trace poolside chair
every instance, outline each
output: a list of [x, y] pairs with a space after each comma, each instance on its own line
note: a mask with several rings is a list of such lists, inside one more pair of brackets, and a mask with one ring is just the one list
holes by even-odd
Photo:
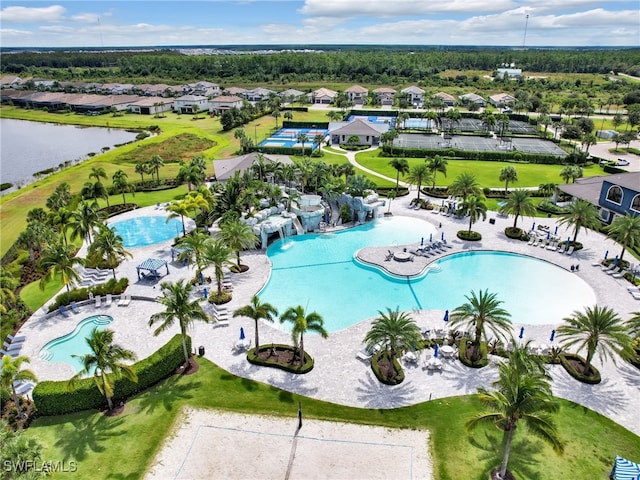
[[23, 395], [27, 393], [34, 388], [34, 384], [30, 382], [27, 382], [15, 389], [17, 395]]
[[622, 269], [620, 271], [611, 275], [614, 278], [623, 278], [626, 273], [628, 272], [628, 270]]
[[565, 253], [566, 255], [571, 256], [573, 253], [575, 249], [576, 248], [572, 245], [570, 245], [568, 249]]
[[563, 243], [558, 249], [558, 251], [560, 254], [564, 254], [566, 251], [567, 247], [566, 243]]
[[105, 303], [104, 301], [103, 307], [110, 307], [112, 303], [113, 299], [112, 298], [112, 294], [106, 294]]
[[18, 343], [23, 342], [26, 340], [26, 336], [19, 336], [7, 335], [7, 337], [10, 341], [10, 342], [14, 344]]
[[529, 240], [527, 244], [530, 246], [534, 244], [535, 243], [537, 239], [532, 235]]
[[101, 306], [101, 297], [100, 295], [96, 295], [95, 298], [95, 308], [100, 308]]
[[449, 244], [446, 239], [443, 239], [442, 242], [446, 248], [452, 249], [454, 248], [453, 245]]
[[75, 301], [71, 301], [70, 303], [70, 307], [73, 312], [74, 313], [76, 314], [80, 312], [80, 310], [76, 302]]
[[63, 316], [68, 317], [69, 315], [68, 311], [65, 306], [61, 305], [58, 308], [58, 312], [63, 315]]

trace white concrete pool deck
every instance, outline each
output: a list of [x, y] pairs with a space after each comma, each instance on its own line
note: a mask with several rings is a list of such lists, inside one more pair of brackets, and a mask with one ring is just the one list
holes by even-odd
[[[253, 366], [247, 362], [244, 354], [235, 354], [232, 350], [242, 326], [250, 339], [254, 338], [253, 320], [245, 318], [231, 318], [231, 326], [221, 328], [197, 322], [190, 333], [195, 351], [200, 345], [205, 348], [205, 357], [233, 374], [269, 384], [292, 392], [335, 403], [366, 408], [391, 408], [415, 404], [432, 399], [476, 393], [477, 386], [489, 386], [496, 373], [494, 366], [472, 371], [456, 360], [444, 360], [444, 371], [432, 373], [418, 366], [405, 368], [406, 380], [394, 388], [380, 384], [373, 375], [368, 364], [355, 358], [372, 319], [364, 319], [354, 326], [331, 334], [326, 341], [314, 335], [305, 335], [305, 348], [315, 359], [315, 368], [307, 375], [295, 375], [272, 369]], [[61, 380], [71, 377], [71, 368], [39, 359], [40, 348], [50, 340], [70, 332], [79, 321], [93, 314], [111, 314], [117, 343], [135, 351], [143, 359], [178, 332], [178, 326], [156, 338], [148, 326], [149, 315], [161, 310], [161, 306], [152, 300], [159, 295], [159, 283], [154, 281], [138, 281], [135, 267], [149, 257], [167, 259], [171, 273], [159, 281], [172, 281], [193, 276], [193, 269], [171, 263], [170, 242], [158, 245], [130, 249], [135, 258], [125, 261], [116, 271], [117, 277], [127, 276], [131, 283], [125, 294], [150, 300], [134, 299], [128, 307], [119, 307], [115, 301], [110, 307], [95, 308], [93, 303], [82, 305], [80, 313], [65, 318], [58, 313], [47, 316], [42, 308], [19, 331], [27, 337], [21, 354], [31, 357], [30, 367], [40, 379]], [[456, 231], [468, 227], [468, 221], [410, 209], [408, 204], [412, 196], [392, 202], [391, 213], [422, 218], [440, 228], [454, 248], [451, 253], [479, 249], [498, 250], [534, 256], [546, 260], [566, 269], [575, 264], [581, 265], [577, 274], [593, 287], [599, 306], [612, 306], [625, 320], [632, 311], [640, 311], [640, 303], [627, 292], [625, 280], [613, 278], [590, 264], [602, 258], [606, 249], [612, 257], [620, 252], [622, 248], [600, 233], [582, 231], [578, 238], [586, 248], [568, 256], [508, 239], [504, 234], [504, 228], [513, 224], [513, 218], [501, 217], [489, 212], [496, 224], [487, 221], [474, 224], [473, 229], [483, 234], [481, 242], [462, 242], [456, 238]], [[640, 372], [624, 362], [594, 361], [604, 380], [598, 385], [585, 385], [573, 379], [559, 366], [551, 367], [554, 394], [601, 413], [640, 436]], [[226, 305], [230, 312], [247, 304], [268, 280], [271, 265], [263, 250], [242, 254], [242, 263], [250, 266], [250, 270], [242, 274], [229, 274], [234, 286], [232, 301]], [[261, 321], [260, 343], [290, 343], [290, 334]], [[550, 331], [558, 324], [526, 326], [524, 339], [549, 344]], [[442, 326], [443, 311], [410, 312], [422, 328]], [[554, 219], [525, 218], [518, 221], [519, 226], [529, 229], [533, 221], [548, 225], [552, 232], [555, 228]], [[125, 215], [167, 214], [161, 208], [149, 207]], [[557, 233], [566, 239], [570, 234], [562, 225]], [[521, 288], [527, 289], [527, 279], [523, 278]], [[519, 330], [520, 325], [514, 320], [514, 329]]]

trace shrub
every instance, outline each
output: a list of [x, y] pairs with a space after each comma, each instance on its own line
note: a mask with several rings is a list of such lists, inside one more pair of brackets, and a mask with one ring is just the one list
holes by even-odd
[[[260, 358], [255, 348], [252, 348], [247, 354], [247, 359], [251, 364], [275, 368], [288, 372], [298, 374], [305, 374], [310, 372], [314, 366], [314, 362], [310, 355], [305, 350], [304, 355], [304, 362], [302, 366], [298, 366], [286, 363], [279, 362], [274, 359], [268, 359]], [[259, 353], [272, 349], [293, 351], [294, 347], [283, 344], [260, 345]]]
[[483, 368], [489, 364], [487, 353], [488, 354], [487, 344], [485, 342], [481, 342], [480, 347], [481, 357], [477, 362], [473, 362], [467, 357], [465, 345], [469, 345], [472, 341], [472, 339], [468, 337], [462, 337], [460, 341], [460, 348], [458, 349], [460, 361], [466, 366], [472, 368]]
[[208, 302], [214, 304], [219, 305], [228, 303], [232, 298], [232, 294], [224, 290], [220, 293], [216, 290], [215, 290], [209, 294], [208, 298]]
[[566, 207], [561, 207], [548, 200], [543, 200], [538, 204], [537, 209], [543, 212], [547, 213], [556, 214], [561, 214], [569, 212]]
[[478, 232], [473, 231], [469, 232], [468, 230], [461, 230], [457, 232], [457, 237], [463, 240], [470, 241], [478, 241], [482, 239], [482, 235]]
[[48, 312], [52, 312], [58, 309], [62, 305], [69, 305], [72, 300], [77, 302], [87, 300], [91, 292], [95, 295], [107, 295], [105, 294], [120, 295], [125, 291], [129, 284], [128, 278], [124, 277], [122, 279], [116, 280], [112, 278], [105, 283], [92, 287], [75, 289], [68, 292], [64, 292], [56, 297], [54, 302], [48, 307]]
[[521, 229], [517, 227], [509, 227], [505, 228], [505, 234], [508, 238], [515, 239], [522, 239], [525, 234], [525, 232]]
[[586, 362], [583, 358], [576, 354], [568, 353], [559, 354], [560, 363], [571, 376], [582, 383], [591, 384], [599, 384], [601, 381], [601, 376], [599, 371], [592, 365], [590, 367], [589, 375], [586, 375], [577, 371], [573, 366], [571, 362], [580, 362], [583, 366]]
[[388, 377], [380, 370], [379, 361], [384, 357], [388, 358], [389, 354], [388, 351], [384, 350], [372, 356], [371, 363], [371, 367], [374, 374], [381, 383], [388, 385], [397, 385], [403, 382], [405, 378], [404, 372], [400, 364], [396, 358], [393, 359], [393, 367], [396, 373], [395, 377]]
[[[69, 390], [68, 381], [44, 381], [37, 384], [33, 391], [33, 398], [40, 415], [57, 415], [95, 408], [103, 407], [106, 403], [106, 399], [100, 392], [94, 382], [93, 378], [89, 377], [77, 381], [73, 388]], [[127, 398], [153, 385], [159, 381], [171, 375], [184, 361], [181, 335], [175, 335], [170, 341], [150, 356], [134, 364], [133, 368], [139, 378], [137, 384], [123, 377], [115, 381], [113, 401], [119, 401]], [[187, 348], [191, 352], [191, 339], [187, 336]]]

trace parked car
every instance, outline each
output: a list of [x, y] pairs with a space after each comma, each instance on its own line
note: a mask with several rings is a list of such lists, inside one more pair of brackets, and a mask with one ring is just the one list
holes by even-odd
[[617, 166], [627, 166], [631, 163], [630, 162], [624, 159], [618, 159], [615, 164]]

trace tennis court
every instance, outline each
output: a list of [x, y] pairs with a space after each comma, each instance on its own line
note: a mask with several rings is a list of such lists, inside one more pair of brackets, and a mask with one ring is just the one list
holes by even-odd
[[530, 138], [514, 138], [510, 137], [504, 139], [479, 136], [408, 134], [400, 134], [394, 142], [395, 147], [406, 148], [448, 149], [453, 148], [466, 151], [520, 151], [525, 153], [554, 155], [562, 157], [567, 156], [565, 152], [552, 142], [540, 139]]
[[382, 124], [389, 124], [393, 125], [395, 121], [396, 117], [392, 116], [377, 116], [355, 115], [351, 115], [346, 119], [347, 123], [355, 120], [361, 120], [366, 121], [371, 123]]
[[325, 138], [328, 134], [328, 129], [290, 128], [283, 128], [258, 144], [259, 147], [275, 147], [298, 148], [302, 148], [302, 143], [298, 142], [299, 135], [303, 133], [307, 135], [307, 140], [305, 143], [305, 148], [310, 147], [314, 150], [317, 146], [314, 142], [314, 137], [317, 135], [321, 135]]
[[[470, 118], [461, 118], [454, 126], [454, 130], [465, 132], [472, 132], [485, 131], [486, 127], [480, 119]], [[535, 128], [526, 122], [515, 120], [510, 120], [509, 122], [507, 131], [520, 134], [531, 134], [535, 133]], [[450, 123], [450, 120], [445, 117], [441, 117], [440, 119], [442, 127], [446, 129]], [[497, 130], [501, 127], [499, 121], [493, 128], [493, 130]]]
[[433, 122], [432, 120], [416, 118], [410, 118], [404, 121], [404, 128], [425, 129], [433, 129]]

